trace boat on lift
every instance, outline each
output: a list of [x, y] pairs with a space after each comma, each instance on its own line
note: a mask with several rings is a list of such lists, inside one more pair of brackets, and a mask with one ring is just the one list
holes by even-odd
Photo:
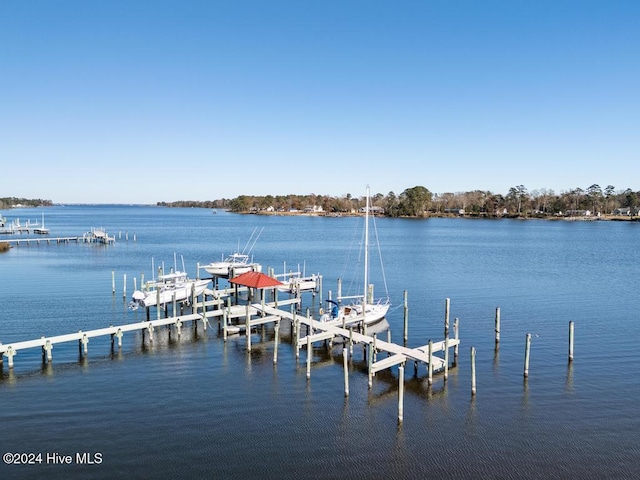
[[262, 268], [261, 264], [253, 262], [250, 253], [262, 232], [263, 228], [257, 233], [255, 228], [250, 238], [242, 251], [233, 253], [225, 257], [223, 256], [221, 260], [204, 265], [200, 267], [213, 276], [217, 277], [230, 278], [251, 271], [261, 272]]
[[[189, 302], [192, 298], [203, 294], [211, 279], [190, 279], [185, 271], [183, 258], [183, 270], [179, 271], [176, 266], [168, 273], [164, 274], [161, 268], [158, 278], [144, 283], [139, 290], [135, 290], [132, 295], [132, 300], [129, 306], [133, 309], [140, 307], [163, 306], [174, 301], [179, 302]], [[152, 272], [154, 269], [152, 258]]]

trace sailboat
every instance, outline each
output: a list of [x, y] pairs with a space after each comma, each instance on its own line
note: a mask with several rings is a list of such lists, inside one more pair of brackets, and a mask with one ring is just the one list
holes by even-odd
[[[328, 301], [332, 306], [329, 312], [325, 313], [321, 316], [321, 321], [338, 321], [345, 324], [362, 320], [364, 311], [364, 322], [365, 326], [372, 326], [382, 321], [387, 313], [391, 305], [388, 296], [384, 299], [380, 299], [375, 302], [373, 298], [369, 298], [369, 290], [370, 286], [369, 279], [369, 220], [371, 208], [370, 203], [370, 189], [367, 185], [365, 216], [364, 251], [364, 282], [362, 294], [348, 297], [343, 296], [338, 298], [338, 302]], [[339, 301], [350, 299], [352, 303], [345, 305], [340, 305]]]

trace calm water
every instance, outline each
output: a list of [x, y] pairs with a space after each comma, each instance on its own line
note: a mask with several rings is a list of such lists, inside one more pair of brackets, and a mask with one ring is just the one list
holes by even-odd
[[[140, 334], [125, 334], [123, 349], [112, 356], [108, 337], [91, 339], [88, 358], [79, 359], [77, 343], [55, 345], [52, 365], [43, 366], [37, 350], [18, 352], [11, 373], [5, 360], [0, 388], [1, 451], [68, 455], [101, 453], [100, 465], [0, 465], [0, 474], [6, 478], [114, 478], [387, 478], [635, 478], [639, 463], [637, 399], [640, 395], [637, 307], [640, 224], [608, 222], [569, 222], [439, 219], [421, 220], [377, 219], [387, 284], [395, 307], [388, 316], [394, 341], [402, 343], [402, 291], [409, 291], [409, 345], [416, 346], [442, 339], [445, 297], [451, 298], [451, 316], [460, 318], [461, 356], [446, 385], [440, 375], [428, 389], [423, 365], [415, 378], [412, 367], [407, 368], [403, 425], [397, 425], [397, 370], [378, 374], [369, 391], [361, 348], [356, 348], [350, 375], [350, 397], [344, 398], [341, 352], [316, 347], [310, 382], [305, 377], [305, 351], [298, 364], [287, 333], [273, 367], [273, 330], [253, 337], [253, 353], [246, 354], [244, 337], [232, 337], [225, 344], [214, 328], [205, 333], [187, 328], [179, 342], [160, 331], [153, 345], [143, 344]], [[358, 240], [355, 218], [241, 216], [207, 210], [117, 206], [70, 206], [45, 209], [46, 223], [54, 235], [79, 235], [96, 226], [120, 237], [114, 246], [80, 245], [20, 246], [0, 256], [0, 281], [2, 297], [0, 340], [4, 343], [142, 320], [145, 312], [128, 310], [122, 294], [124, 274], [128, 275], [127, 296], [133, 291], [133, 278], [151, 277], [151, 258], [169, 268], [176, 258], [194, 276], [197, 262], [207, 263], [244, 246], [254, 228], [264, 229], [252, 253], [258, 261], [277, 270], [297, 268], [324, 275], [325, 298], [340, 276], [348, 286], [347, 252]], [[471, 399], [469, 347], [477, 347], [477, 397]], [[575, 320], [575, 362], [567, 364], [568, 320]], [[523, 380], [525, 334], [533, 333], [529, 379]], [[494, 351], [494, 312], [499, 305], [503, 319], [500, 350]], [[2, 212], [9, 218], [40, 220], [41, 209]], [[116, 271], [116, 295], [111, 292], [111, 271]], [[306, 296], [306, 304], [317, 307], [317, 299]]]

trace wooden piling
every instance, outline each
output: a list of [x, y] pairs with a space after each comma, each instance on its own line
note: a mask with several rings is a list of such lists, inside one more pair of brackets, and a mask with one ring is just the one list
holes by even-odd
[[85, 333], [80, 341], [82, 341], [81, 342], [83, 349], [83, 354], [86, 355], [87, 355], [88, 351], [88, 347], [89, 339], [86, 333]]
[[227, 334], [228, 316], [228, 307], [223, 307], [223, 341], [226, 342], [227, 340], [228, 332]]
[[472, 396], [476, 396], [476, 361], [475, 363], [476, 357], [476, 351], [475, 347], [471, 347], [470, 351], [471, 355], [471, 392]]
[[[459, 340], [459, 319], [455, 317], [453, 329], [454, 329], [454, 338], [455, 340]], [[458, 357], [459, 353], [459, 343], [456, 342], [456, 344], [454, 347], [454, 364], [458, 365], [457, 364]]]
[[444, 337], [447, 337], [449, 333], [449, 324], [450, 304], [450, 298], [446, 298], [445, 301], [445, 310], [444, 331]]
[[172, 315], [175, 316], [176, 316], [177, 312], [177, 302], [176, 293], [175, 289], [172, 293]]
[[112, 271], [112, 294], [116, 295], [115, 294], [116, 289], [115, 284], [115, 271]]
[[[154, 328], [152, 323], [149, 323], [147, 328], [149, 335], [149, 339], [150, 343], [153, 343], [153, 336]], [[144, 333], [144, 330], [143, 331]]]
[[497, 345], [500, 341], [500, 328], [501, 330], [500, 321], [500, 307], [496, 307], [495, 316], [495, 342]]
[[160, 295], [160, 288], [156, 288], [156, 305], [157, 319], [159, 320], [161, 317]]
[[309, 334], [307, 337], [307, 347], [306, 378], [310, 379], [311, 368], [312, 352], [312, 347], [311, 338]]
[[50, 341], [51, 340], [46, 340], [45, 345], [44, 344], [42, 348], [43, 354], [43, 362], [44, 362], [46, 356], [46, 362], [51, 363], [52, 359], [52, 350], [53, 346]]
[[377, 359], [377, 348], [376, 343], [377, 345], [377, 335], [375, 332], [373, 335], [372, 355], [372, 362], [375, 363]]
[[570, 321], [569, 324], [569, 344], [568, 361], [572, 363], [574, 356], [574, 321]]
[[447, 335], [444, 340], [444, 381], [448, 381], [449, 356], [449, 339]]
[[408, 311], [409, 313], [408, 304], [407, 292], [405, 289], [404, 294], [404, 301], [403, 299], [404, 307], [404, 331], [403, 338], [405, 345], [408, 340]]
[[531, 334], [527, 333], [526, 337], [525, 354], [524, 373], [524, 377], [527, 378], [529, 373], [530, 352], [531, 342]]
[[368, 373], [368, 386], [370, 390], [372, 387], [372, 380], [373, 374], [372, 370], [373, 360], [373, 344], [369, 343], [367, 343], [365, 347], [368, 351], [367, 360], [368, 369], [367, 367]]
[[126, 299], [126, 294], [127, 290], [126, 285], [127, 287], [127, 277], [126, 272], [123, 276], [123, 298]]
[[299, 352], [300, 348], [299, 344], [300, 336], [300, 319], [296, 317], [295, 318], [295, 335], [296, 343], [295, 341], [296, 347], [296, 358], [298, 359], [300, 355]]
[[433, 381], [433, 343], [431, 339], [429, 339], [428, 346], [428, 386], [432, 385]]
[[8, 366], [11, 370], [14, 366], [14, 357], [17, 353], [14, 349], [13, 347], [9, 346], [7, 352], [6, 350], [6, 355], [8, 358]]
[[280, 324], [280, 320], [279, 320], [275, 322], [274, 333], [274, 354], [273, 361], [274, 365], [277, 364], [278, 350], [279, 334]]
[[250, 307], [249, 303], [247, 303], [246, 308], [246, 316], [245, 325], [246, 331], [247, 351], [250, 352], [252, 351], [251, 342], [250, 319]]
[[353, 336], [353, 327], [349, 327], [349, 353], [352, 358], [353, 356], [353, 343], [354, 345]]

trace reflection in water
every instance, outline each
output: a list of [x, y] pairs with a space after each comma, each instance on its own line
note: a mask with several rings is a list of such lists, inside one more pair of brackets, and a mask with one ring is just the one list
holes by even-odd
[[565, 388], [565, 392], [569, 393], [573, 393], [574, 389], [573, 384], [573, 362], [569, 362], [568, 364], [566, 376]]
[[41, 369], [41, 373], [48, 377], [52, 377], [54, 372], [52, 362], [44, 362], [42, 365]]
[[470, 402], [465, 421], [465, 429], [467, 434], [474, 434], [477, 426], [476, 421], [476, 396], [471, 396]]
[[521, 403], [522, 410], [525, 414], [529, 412], [529, 391], [528, 378], [524, 376], [523, 383], [523, 393]]
[[84, 355], [80, 353], [78, 361], [78, 363], [84, 373], [87, 373], [89, 369], [89, 362], [88, 355]]

